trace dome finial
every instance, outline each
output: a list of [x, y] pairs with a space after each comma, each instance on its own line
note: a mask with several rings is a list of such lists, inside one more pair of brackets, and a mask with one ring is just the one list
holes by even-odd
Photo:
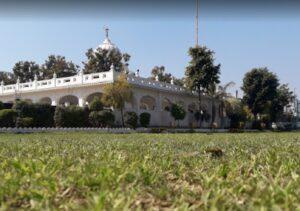
[[106, 38], [108, 39], [109, 35], [109, 28], [108, 27], [104, 27], [105, 33]]

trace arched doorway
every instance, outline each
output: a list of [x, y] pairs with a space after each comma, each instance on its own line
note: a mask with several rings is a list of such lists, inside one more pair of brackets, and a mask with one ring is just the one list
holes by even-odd
[[50, 97], [43, 97], [45, 98], [41, 98], [39, 101], [39, 103], [44, 104], [51, 105], [52, 103], [52, 101]]
[[59, 105], [69, 106], [70, 105], [78, 105], [79, 101], [77, 97], [73, 95], [68, 95], [61, 97], [59, 101]]
[[89, 104], [93, 101], [95, 97], [99, 98], [100, 100], [102, 96], [102, 93], [98, 92], [94, 92], [96, 93], [93, 93], [87, 96], [86, 98], [86, 102]]
[[172, 103], [168, 98], [164, 98], [162, 102], [162, 106], [161, 104], [162, 108], [162, 110], [165, 111], [170, 111], [172, 104]]
[[147, 96], [143, 96], [140, 100], [140, 109], [143, 110], [155, 110], [155, 98], [152, 97], [148, 95]]

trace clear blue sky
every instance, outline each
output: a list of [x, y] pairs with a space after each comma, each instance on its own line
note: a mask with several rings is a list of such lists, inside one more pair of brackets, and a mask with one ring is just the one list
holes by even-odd
[[[42, 63], [49, 54], [64, 55], [67, 59], [79, 64], [86, 59], [84, 54], [88, 48], [93, 48], [100, 44], [104, 38], [103, 25], [110, 27], [110, 38], [122, 51], [131, 54], [130, 68], [134, 71], [140, 69], [142, 76], [148, 76], [154, 65], [164, 65], [167, 71], [178, 77], [182, 77], [189, 60], [187, 52], [189, 47], [194, 45], [194, 24], [193, 13], [180, 18], [148, 18], [144, 19], [134, 18], [92, 18], [69, 17], [63, 18], [40, 18], [36, 16], [23, 18], [10, 18], [0, 17], [0, 70], [10, 71], [15, 63], [20, 60], [31, 60]], [[236, 89], [241, 86], [243, 75], [253, 67], [267, 67], [278, 75], [282, 83], [289, 83], [291, 90], [295, 88], [298, 95], [300, 94], [300, 71], [299, 67], [300, 59], [300, 19], [295, 17], [285, 18], [247, 18], [243, 19], [235, 18], [222, 18], [200, 17], [200, 43], [215, 51], [216, 62], [221, 63], [221, 83], [232, 81], [236, 82]]]

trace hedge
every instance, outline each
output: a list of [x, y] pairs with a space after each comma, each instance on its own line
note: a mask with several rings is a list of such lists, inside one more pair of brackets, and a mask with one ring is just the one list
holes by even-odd
[[15, 124], [17, 116], [17, 112], [15, 110], [11, 109], [2, 109], [4, 110], [0, 110], [0, 127], [15, 127]]

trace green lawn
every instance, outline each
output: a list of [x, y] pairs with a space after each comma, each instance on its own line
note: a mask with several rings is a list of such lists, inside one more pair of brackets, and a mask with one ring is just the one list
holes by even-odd
[[0, 134], [0, 210], [13, 210], [17, 208], [38, 210], [51, 209], [69, 210], [80, 209], [108, 210], [133, 209], [173, 209], [184, 210], [188, 209], [205, 210], [217, 208], [223, 210], [233, 209], [238, 210], [266, 208], [272, 210], [280, 209], [291, 210], [300, 209], [300, 133], [261, 133], [229, 134], [138, 134], [118, 135], [95, 133], [71, 132], [69, 133], [39, 133], [22, 135], [10, 134]]

